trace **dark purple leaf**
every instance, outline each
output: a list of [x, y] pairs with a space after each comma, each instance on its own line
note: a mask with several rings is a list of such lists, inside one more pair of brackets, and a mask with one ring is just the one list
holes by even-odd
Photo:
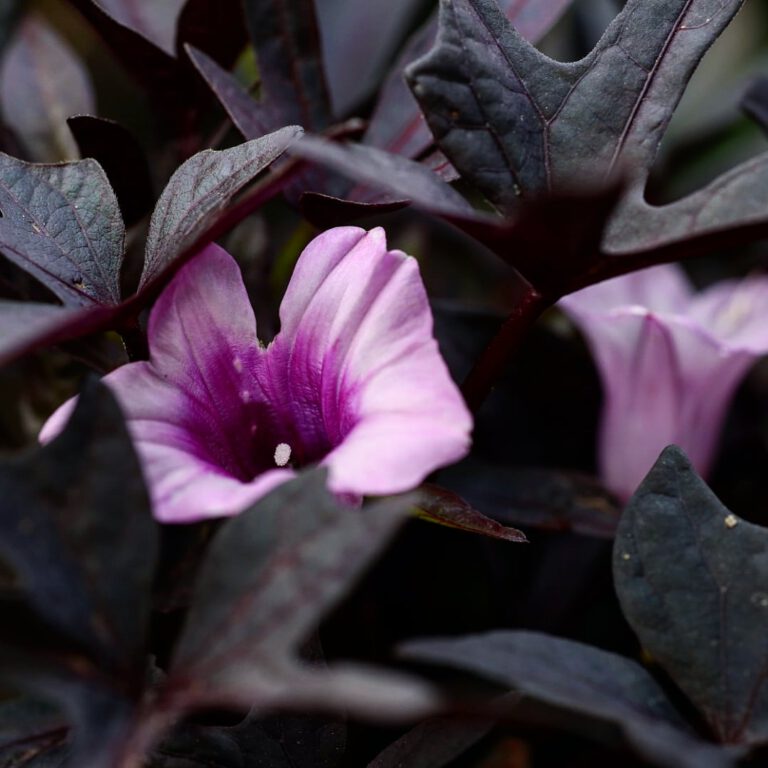
[[[176, 75], [176, 61], [174, 57], [172, 44], [168, 50], [164, 50], [143, 34], [135, 29], [133, 25], [123, 23], [96, 0], [68, 0], [99, 33], [132, 75], [145, 84], [150, 84], [158, 78], [167, 85]], [[179, 8], [184, 0], [171, 0]], [[112, 0], [116, 7], [121, 0]], [[166, 44], [170, 36], [166, 33]]]
[[249, 708], [338, 709], [349, 707], [358, 715], [405, 718], [429, 711], [434, 703], [430, 690], [408, 678], [354, 667], [334, 666], [326, 670], [300, 662], [297, 655], [301, 643], [332, 605], [336, 604], [391, 538], [407, 514], [409, 499], [388, 499], [361, 510], [342, 507], [326, 492], [324, 471], [308, 472], [274, 491], [254, 507], [228, 522], [214, 539], [198, 580], [195, 597], [169, 672], [164, 697], [178, 708], [224, 705]]
[[4, 56], [0, 73], [0, 105], [5, 122], [20, 138], [33, 160], [47, 162], [77, 159], [77, 149], [67, 129], [65, 119], [71, 115], [95, 112], [95, 100], [89, 75], [74, 52], [45, 21], [31, 14], [17, 28], [15, 36]]
[[155, 199], [147, 156], [132, 133], [116, 122], [88, 115], [79, 115], [66, 120], [83, 156], [95, 159], [107, 175], [119, 204], [124, 221], [130, 227], [151, 211]]
[[322, 130], [330, 125], [332, 118], [313, 0], [244, 0], [245, 14], [257, 56], [262, 89], [261, 98], [279, 116], [281, 125], [298, 124], [307, 130]]
[[571, 288], [644, 266], [702, 252], [754, 237], [768, 230], [768, 160], [765, 155], [735, 169], [696, 194], [661, 209], [646, 204], [643, 193], [647, 176], [670, 118], [698, 62], [742, 4], [744, 0], [630, 0], [592, 52], [580, 62], [560, 65], [538, 52], [515, 31], [492, 0], [456, 0], [442, 4], [440, 40], [432, 52], [409, 68], [409, 78], [439, 146], [464, 178], [470, 180], [503, 210], [515, 210], [519, 198], [577, 189], [586, 183], [600, 186], [617, 173], [629, 173], [633, 182], [614, 214], [603, 240], [603, 256], [595, 256], [587, 275], [583, 267]]
[[6, 459], [0, 466], [0, 493], [4, 501], [0, 527], [0, 549], [4, 561], [16, 572], [19, 586], [39, 615], [53, 627], [82, 646], [104, 669], [128, 670], [138, 683], [144, 666], [144, 650], [149, 612], [148, 592], [152, 581], [156, 548], [156, 526], [151, 517], [141, 471], [116, 402], [106, 389], [100, 386], [84, 396], [63, 433], [51, 443], [22, 456]]
[[345, 116], [371, 94], [379, 83], [382, 72], [389, 67], [401, 41], [424, 4], [421, 0], [395, 0], [384, 3], [368, 3], [357, 0], [316, 0], [317, 14], [322, 38], [325, 63], [334, 112], [339, 117]]
[[33, 275], [69, 306], [115, 305], [120, 301], [119, 278], [123, 255], [124, 227], [115, 195], [101, 167], [93, 160], [54, 165], [29, 164], [0, 153], [0, 249], [8, 258]]
[[233, 65], [247, 43], [247, 32], [244, 19], [242, 2], [238, 0], [187, 0], [178, 19], [176, 42], [177, 57], [181, 59], [187, 46], [192, 46], [203, 51], [228, 66]]
[[187, 0], [155, 0], [151, 3], [144, 0], [98, 0], [98, 5], [120, 24], [131, 29], [171, 56], [174, 55], [177, 22], [183, 7]]
[[550, 530], [565, 531], [603, 538], [613, 538], [619, 521], [620, 509], [615, 499], [594, 479], [588, 476], [549, 469], [511, 467], [474, 460], [444, 471], [439, 479], [499, 523]]
[[[0, 625], [3, 649], [0, 658], [0, 674], [22, 689], [58, 700], [76, 726], [73, 763], [101, 768], [122, 765], [116, 756], [123, 749], [133, 711], [144, 689], [151, 589], [157, 548], [157, 527], [152, 517], [140, 466], [116, 401], [106, 388], [99, 385], [85, 392], [63, 433], [50, 444], [4, 461], [0, 468], [0, 493], [5, 501], [0, 519], [0, 556], [14, 574], [14, 589], [33, 613], [21, 613]], [[2, 606], [6, 618], [15, 605], [6, 600]], [[42, 631], [35, 621], [45, 622]]]
[[486, 719], [471, 720], [459, 717], [454, 718], [438, 718], [426, 721], [413, 729], [388, 747], [369, 764], [367, 768], [444, 768], [489, 733], [495, 723]]
[[532, 703], [543, 703], [572, 718], [570, 727], [583, 734], [589, 721], [615, 726], [634, 749], [653, 764], [670, 768], [723, 768], [734, 765], [734, 756], [727, 751], [699, 740], [687, 726], [652, 676], [633, 660], [583, 644], [539, 633], [520, 631], [497, 631], [491, 633], [460, 638], [416, 640], [406, 643], [401, 650], [406, 658], [432, 664], [440, 664], [476, 674], [515, 691], [525, 697], [519, 706], [514, 700], [502, 706], [511, 718], [523, 716]]
[[[429, 52], [436, 40], [438, 28], [437, 14], [434, 14], [410, 39], [384, 84], [367, 132], [363, 142], [412, 158], [422, 153], [434, 142], [418, 105], [405, 81], [405, 68]], [[500, 7], [522, 37], [535, 43], [552, 27], [573, 0], [550, 0], [544, 3], [539, 0], [502, 0]]]
[[428, 521], [467, 532], [519, 543], [527, 541], [525, 534], [514, 528], [507, 527], [479, 512], [455, 493], [434, 485], [427, 484], [420, 487], [416, 508], [417, 516]]
[[181, 726], [155, 749], [148, 763], [148, 768], [205, 768], [214, 764], [218, 768], [337, 768], [344, 755], [346, 730], [344, 726], [318, 717], [278, 715], [258, 720], [250, 717], [234, 727], [205, 727], [187, 724]]
[[139, 289], [143, 289], [165, 272], [178, 256], [182, 254], [202, 236], [231, 204], [237, 195], [292, 144], [301, 134], [301, 128], [289, 126], [263, 137], [229, 149], [220, 151], [209, 150], [196, 154], [182, 165], [174, 174], [164, 190], [153, 212], [146, 248], [144, 268], [141, 278]]
[[[428, 210], [448, 216], [475, 219], [476, 215], [469, 203], [457, 192], [426, 167], [409, 159], [368, 146], [357, 144], [340, 144], [315, 136], [305, 136], [291, 148], [290, 153], [301, 158], [323, 164], [360, 182], [385, 190], [397, 198], [422, 203]], [[487, 220], [493, 222], [493, 218], [488, 215]]]
[[742, 107], [746, 113], [752, 117], [764, 130], [768, 132], [768, 77], [759, 77], [751, 85], [744, 96], [742, 102]]
[[319, 193], [307, 192], [300, 197], [300, 208], [302, 213], [307, 220], [319, 228], [326, 228], [344, 225], [366, 217], [397, 211], [409, 205], [409, 201], [401, 200], [395, 200], [388, 202], [357, 202], [352, 200], [342, 199]]
[[191, 46], [187, 46], [186, 51], [191, 61], [217, 98], [240, 133], [248, 140], [259, 138], [280, 124], [279, 116], [270, 105], [255, 101], [252, 97], [236, 78], [203, 52]]
[[766, 686], [768, 659], [765, 638], [768, 625], [768, 530], [740, 519], [724, 507], [694, 470], [681, 450], [672, 446], [664, 451], [629, 503], [621, 519], [614, 548], [614, 574], [616, 589], [625, 615], [645, 647], [700, 710], [720, 740], [731, 744], [759, 744], [768, 741], [768, 690]]

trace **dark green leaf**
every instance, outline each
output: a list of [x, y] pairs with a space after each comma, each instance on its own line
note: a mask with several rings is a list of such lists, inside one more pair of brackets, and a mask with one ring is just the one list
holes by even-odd
[[467, 532], [514, 542], [527, 542], [525, 534], [514, 528], [507, 527], [479, 512], [455, 493], [434, 485], [427, 484], [420, 487], [415, 509], [417, 516], [428, 521]]
[[730, 743], [756, 744], [768, 740], [768, 689], [767, 685], [768, 654], [765, 639], [768, 623], [768, 530], [739, 519], [724, 507], [700, 478], [679, 448], [667, 448], [628, 504], [620, 523], [614, 549], [614, 574], [616, 587], [625, 615], [649, 653], [658, 660], [706, 718], [720, 740]]
[[220, 151], [206, 150], [195, 155], [184, 163], [173, 175], [163, 192], [153, 212], [146, 248], [144, 267], [139, 288], [144, 288], [155, 279], [204, 233], [250, 182], [284, 152], [301, 134], [301, 128], [289, 126], [263, 137], [232, 148]]
[[[518, 692], [534, 702], [540, 702], [582, 719], [577, 730], [585, 733], [584, 720], [593, 720], [618, 727], [632, 747], [654, 764], [671, 768], [701, 768], [733, 765], [732, 756], [725, 751], [700, 741], [687, 727], [653, 677], [634, 661], [590, 646], [538, 633], [518, 631], [499, 631], [456, 639], [428, 639], [409, 642], [403, 646], [403, 654], [409, 659], [445, 665], [474, 673]], [[514, 717], [516, 704], [509, 703], [510, 714]], [[524, 716], [526, 706], [520, 705], [520, 711]]]
[[30, 164], [0, 153], [0, 250], [10, 259], [38, 279], [69, 306], [114, 305], [120, 302], [119, 277], [123, 254], [124, 228], [117, 201], [107, 178], [99, 164], [91, 159], [57, 165]]
[[257, 56], [262, 87], [261, 101], [267, 102], [279, 117], [281, 125], [296, 124], [308, 130], [324, 130], [331, 122], [330, 100], [326, 83], [319, 36], [313, 0], [244, 0], [246, 18]]
[[357, 713], [385, 717], [405, 717], [428, 711], [434, 702], [428, 690], [407, 678], [363, 670], [338, 667], [326, 670], [298, 662], [298, 647], [327, 611], [348, 591], [356, 579], [388, 542], [407, 514], [409, 501], [403, 498], [380, 502], [361, 511], [340, 506], [325, 490], [325, 473], [317, 471], [300, 476], [277, 489], [252, 508], [227, 523], [214, 539], [199, 577], [194, 600], [170, 670], [166, 687], [168, 696], [181, 707], [214, 706], [314, 708], [337, 709], [348, 706]]
[[18, 136], [34, 161], [49, 162], [77, 159], [77, 150], [64, 120], [73, 114], [94, 113], [95, 100], [89, 75], [75, 53], [46, 22], [31, 14], [18, 26], [13, 42], [5, 53], [0, 72], [0, 105], [5, 122]]

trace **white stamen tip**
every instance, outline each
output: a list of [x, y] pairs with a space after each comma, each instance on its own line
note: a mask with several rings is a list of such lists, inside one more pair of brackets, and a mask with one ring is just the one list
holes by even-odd
[[286, 443], [281, 443], [277, 445], [274, 454], [274, 458], [275, 464], [279, 467], [284, 467], [289, 463], [291, 456], [291, 447]]

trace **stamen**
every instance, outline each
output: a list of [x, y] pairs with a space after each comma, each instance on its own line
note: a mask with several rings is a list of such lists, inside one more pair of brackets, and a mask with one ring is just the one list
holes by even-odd
[[284, 467], [289, 463], [292, 451], [290, 446], [286, 443], [281, 443], [277, 445], [274, 454], [274, 458], [275, 464], [279, 467]]

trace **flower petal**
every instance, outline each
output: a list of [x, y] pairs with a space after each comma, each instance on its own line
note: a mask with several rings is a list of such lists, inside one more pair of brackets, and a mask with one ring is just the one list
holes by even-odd
[[743, 349], [757, 355], [761, 355], [768, 352], [768, 278], [764, 276], [753, 276], [740, 281], [731, 280], [718, 283], [695, 297], [691, 305], [690, 316], [719, 339], [735, 348]]
[[[432, 332], [432, 318], [417, 262], [400, 252], [387, 250], [384, 232], [378, 229], [353, 239], [350, 228], [344, 228], [345, 235], [354, 245], [340, 259], [335, 251], [331, 270], [323, 250], [304, 251], [293, 280], [304, 280], [308, 274], [322, 273], [322, 280], [314, 280], [314, 295], [300, 305], [303, 314], [298, 318], [295, 301], [281, 316], [287, 322], [268, 351], [269, 380], [285, 390], [283, 407], [294, 410], [294, 421], [304, 424], [303, 441], [314, 445], [325, 439], [330, 446], [337, 446], [323, 462], [331, 468], [330, 486], [341, 493], [390, 493], [410, 488], [438, 466], [457, 460], [468, 451], [472, 420], [440, 356]], [[297, 295], [289, 289], [286, 302]], [[411, 432], [404, 425], [411, 422]]]
[[722, 423], [731, 395], [753, 360], [753, 356], [740, 352], [728, 352], [707, 333], [683, 319], [662, 317], [635, 309], [604, 314], [585, 314], [579, 322], [588, 339], [601, 375], [605, 398], [601, 426], [599, 456], [601, 476], [608, 487], [622, 499], [628, 499], [666, 445], [678, 444], [686, 451], [699, 472], [706, 473], [711, 463]]
[[692, 289], [683, 270], [678, 265], [666, 264], [642, 270], [597, 284], [581, 290], [562, 299], [560, 304], [566, 311], [574, 313], [591, 312], [603, 312], [618, 308], [640, 307], [656, 313], [685, 314], [692, 297]]

